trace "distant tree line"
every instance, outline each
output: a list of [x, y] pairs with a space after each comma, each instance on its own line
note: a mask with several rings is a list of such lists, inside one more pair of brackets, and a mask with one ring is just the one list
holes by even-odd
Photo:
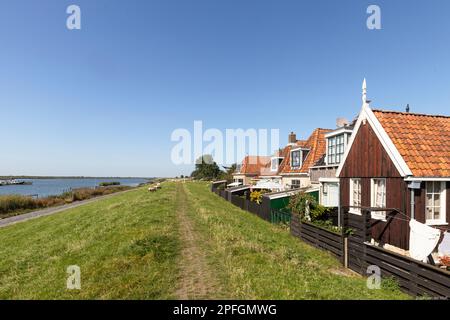
[[203, 155], [197, 159], [195, 166], [195, 170], [191, 174], [191, 178], [198, 180], [226, 180], [230, 182], [233, 180], [232, 175], [236, 169], [236, 163], [229, 167], [223, 167], [223, 170], [218, 166], [211, 155]]

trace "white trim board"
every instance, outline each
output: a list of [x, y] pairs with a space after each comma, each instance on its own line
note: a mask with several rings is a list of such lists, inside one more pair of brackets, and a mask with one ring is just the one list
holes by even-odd
[[394, 164], [399, 173], [403, 177], [411, 176], [413, 175], [403, 158], [400, 154], [390, 138], [378, 120], [373, 112], [370, 108], [368, 104], [364, 104], [361, 110], [356, 124], [352, 134], [349, 141], [342, 160], [338, 168], [336, 173], [336, 177], [340, 177], [339, 176], [345, 163], [361, 126], [361, 124], [366, 122], [369, 123], [383, 147]]
[[351, 129], [348, 127], [341, 127], [325, 134], [324, 136], [325, 138], [329, 138], [334, 136], [339, 135], [343, 133], [352, 133], [353, 129]]
[[417, 181], [421, 182], [432, 181], [445, 181], [450, 182], [450, 177], [408, 177], [403, 180], [408, 181]]
[[329, 183], [339, 183], [340, 181], [340, 179], [338, 178], [326, 178], [322, 177], [318, 179], [321, 184], [322, 182]]

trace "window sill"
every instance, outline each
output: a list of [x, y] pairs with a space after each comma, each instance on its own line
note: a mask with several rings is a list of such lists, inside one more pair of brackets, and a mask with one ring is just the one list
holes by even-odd
[[425, 224], [429, 226], [444, 226], [448, 225], [448, 223], [440, 221], [427, 221]]
[[361, 212], [359, 212], [352, 210], [347, 211], [352, 214], [353, 214], [361, 216], [362, 215]]
[[387, 222], [387, 219], [383, 218], [372, 217], [371, 215], [371, 219], [374, 220], [380, 221], [383, 222]]

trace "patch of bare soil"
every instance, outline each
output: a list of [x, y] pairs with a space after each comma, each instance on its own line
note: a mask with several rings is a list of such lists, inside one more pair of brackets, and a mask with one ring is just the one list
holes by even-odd
[[217, 295], [218, 286], [217, 281], [206, 261], [206, 256], [199, 244], [202, 240], [200, 236], [195, 230], [193, 223], [186, 213], [188, 202], [184, 184], [179, 183], [177, 190], [177, 211], [180, 228], [180, 235], [182, 244], [181, 273], [181, 278], [179, 283], [179, 287], [176, 292], [176, 297], [179, 299], [214, 299]]

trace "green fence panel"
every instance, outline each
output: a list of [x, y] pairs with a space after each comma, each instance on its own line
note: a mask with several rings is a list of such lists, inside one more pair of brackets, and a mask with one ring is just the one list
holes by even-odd
[[280, 210], [272, 209], [271, 212], [271, 222], [275, 224], [281, 224], [279, 223], [285, 224], [289, 224], [291, 219], [291, 215], [290, 211], [286, 210]]

